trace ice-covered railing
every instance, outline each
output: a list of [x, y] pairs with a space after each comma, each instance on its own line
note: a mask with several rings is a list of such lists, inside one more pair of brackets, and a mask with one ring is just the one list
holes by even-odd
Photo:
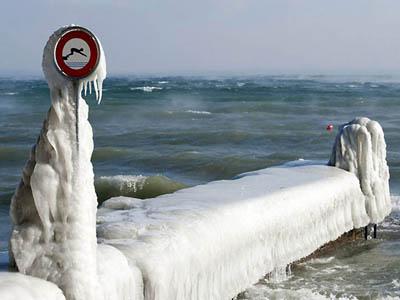
[[389, 170], [386, 159], [386, 145], [382, 128], [379, 123], [364, 117], [365, 118], [357, 118], [350, 122], [343, 125], [339, 128], [339, 132], [336, 138], [329, 164], [353, 173], [359, 178], [361, 190], [365, 196], [366, 210], [371, 223], [379, 223], [391, 212], [391, 202], [389, 188]]
[[347, 231], [367, 225], [370, 221], [365, 210], [365, 197], [361, 191], [357, 177], [347, 171], [325, 165], [299, 165], [292, 167], [275, 167], [244, 174], [233, 180], [218, 181], [181, 190], [175, 193], [145, 200], [122, 197], [106, 200], [98, 213], [98, 237], [100, 241], [116, 247], [127, 257], [130, 264], [138, 267], [143, 277], [145, 299], [152, 300], [174, 299], [178, 300], [195, 299], [231, 299], [268, 273], [309, 255], [327, 242], [334, 240]]

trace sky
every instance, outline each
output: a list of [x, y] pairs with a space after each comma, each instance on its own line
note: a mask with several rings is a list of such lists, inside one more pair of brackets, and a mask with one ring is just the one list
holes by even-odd
[[41, 58], [44, 45], [51, 33], [63, 25], [74, 24], [85, 26], [94, 32], [101, 41], [106, 55], [108, 72], [112, 74], [154, 74], [165, 75], [221, 73], [232, 74], [292, 74], [367, 73], [380, 74], [397, 73], [400, 68], [400, 0], [337, 0], [333, 1], [319, 0], [133, 0], [72, 0], [68, 1], [44, 0], [9, 1], [1, 0], [0, 21], [0, 74], [41, 74]]

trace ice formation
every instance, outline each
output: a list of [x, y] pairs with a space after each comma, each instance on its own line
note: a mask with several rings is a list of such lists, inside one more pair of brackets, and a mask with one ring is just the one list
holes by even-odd
[[309, 165], [305, 166], [271, 168], [241, 175], [238, 179], [213, 182], [144, 201], [122, 197], [108, 199], [98, 211], [98, 237], [100, 241], [112, 245], [125, 254], [131, 266], [137, 266], [143, 276], [145, 299], [230, 299], [268, 273], [308, 255], [327, 242], [334, 240], [346, 231], [368, 224], [369, 220], [365, 210], [364, 196], [360, 189], [357, 177], [347, 171], [324, 165]]
[[139, 269], [134, 265], [129, 265], [126, 257], [117, 249], [109, 245], [99, 244], [97, 247], [97, 283], [95, 300], [143, 300], [143, 284], [142, 275]]
[[61, 290], [54, 284], [50, 282], [37, 278], [13, 272], [0, 272], [0, 299], [3, 300], [66, 300]]
[[391, 201], [389, 189], [389, 169], [386, 160], [386, 145], [382, 128], [378, 122], [365, 118], [357, 118], [352, 121], [341, 126], [335, 142], [329, 164], [353, 173], [359, 178], [361, 189], [365, 196], [366, 200], [366, 209], [372, 223], [379, 223], [391, 212]]
[[[127, 264], [126, 259], [116, 249], [102, 248], [97, 249], [96, 222], [97, 200], [94, 187], [94, 177], [91, 159], [93, 148], [92, 128], [88, 120], [88, 106], [81, 96], [83, 88], [93, 83], [97, 100], [101, 100], [102, 82], [107, 74], [104, 53], [100, 45], [100, 61], [95, 71], [86, 79], [72, 82], [57, 71], [53, 60], [54, 46], [65, 28], [61, 28], [51, 36], [44, 50], [43, 61], [43, 70], [49, 85], [51, 97], [51, 105], [36, 144], [32, 149], [30, 157], [23, 171], [22, 179], [12, 199], [10, 210], [13, 226], [10, 242], [10, 262], [19, 272], [41, 278], [53, 282], [59, 286], [67, 299], [82, 300], [113, 299], [115, 297], [105, 297], [114, 291], [114, 296], [127, 289], [126, 285], [132, 286], [133, 275]], [[110, 272], [97, 276], [98, 271], [114, 269], [120, 270], [124, 280], [116, 276], [103, 279]], [[101, 262], [97, 261], [97, 256], [103, 257]]]

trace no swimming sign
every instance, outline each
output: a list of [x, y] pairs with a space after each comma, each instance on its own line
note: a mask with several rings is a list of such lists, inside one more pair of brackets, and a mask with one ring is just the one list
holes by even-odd
[[54, 52], [54, 61], [59, 71], [66, 76], [75, 79], [84, 78], [88, 76], [96, 69], [100, 55], [100, 50], [98, 42], [95, 36], [88, 30], [79, 26], [74, 26], [66, 29], [56, 44]]

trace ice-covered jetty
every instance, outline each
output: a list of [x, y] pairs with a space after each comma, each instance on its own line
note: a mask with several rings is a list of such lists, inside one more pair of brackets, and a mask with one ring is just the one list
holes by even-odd
[[[281, 268], [310, 254], [326, 243], [336, 239], [349, 230], [381, 221], [390, 212], [389, 173], [386, 161], [386, 147], [382, 129], [378, 123], [365, 118], [356, 119], [340, 128], [329, 164], [294, 164], [241, 174], [232, 180], [217, 181], [146, 200], [122, 197], [108, 199], [97, 212], [97, 229], [96, 224], [96, 195], [94, 189], [92, 164], [90, 160], [93, 149], [92, 129], [88, 121], [88, 107], [81, 95], [84, 86], [92, 81], [101, 98], [101, 83], [105, 76], [105, 60], [102, 48], [100, 63], [91, 77], [74, 84], [56, 70], [53, 61], [54, 45], [60, 34], [60, 29], [51, 36], [44, 51], [43, 68], [50, 87], [52, 103], [39, 138], [23, 171], [21, 182], [13, 197], [10, 212], [13, 224], [10, 242], [10, 265], [20, 273], [0, 273], [0, 299], [65, 299], [69, 300], [126, 299], [170, 300], [203, 299], [230, 299], [274, 269]], [[78, 95], [79, 110], [75, 109]]]

